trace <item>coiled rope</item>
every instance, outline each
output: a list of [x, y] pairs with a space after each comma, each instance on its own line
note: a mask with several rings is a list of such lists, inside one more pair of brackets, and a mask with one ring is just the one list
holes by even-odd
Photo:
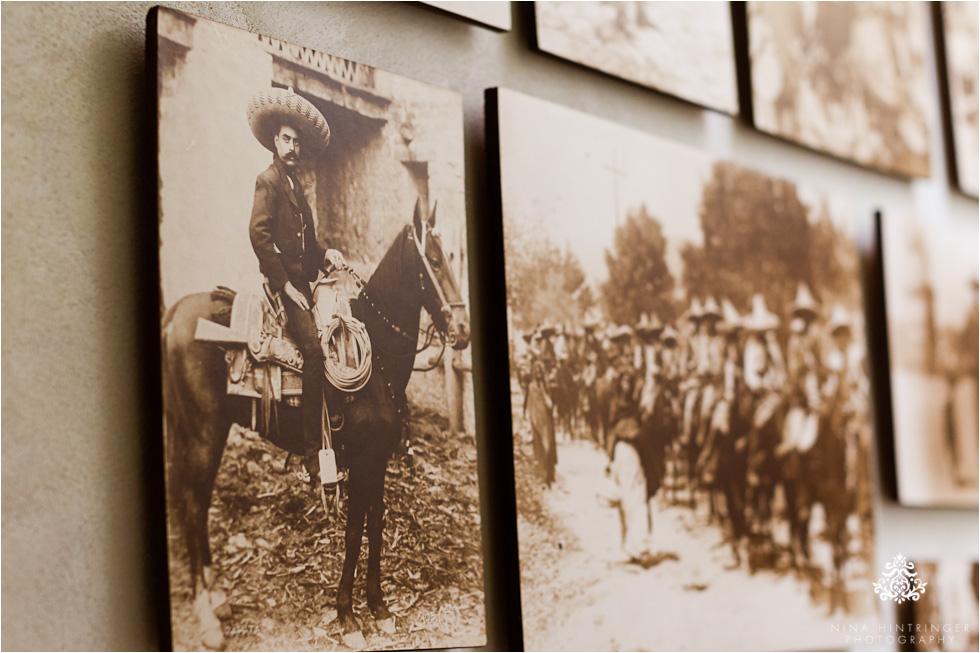
[[356, 392], [365, 386], [371, 376], [372, 368], [372, 353], [370, 340], [365, 325], [355, 318], [337, 313], [326, 327], [321, 337], [321, 341], [325, 346], [324, 368], [326, 377], [334, 387], [345, 392]]

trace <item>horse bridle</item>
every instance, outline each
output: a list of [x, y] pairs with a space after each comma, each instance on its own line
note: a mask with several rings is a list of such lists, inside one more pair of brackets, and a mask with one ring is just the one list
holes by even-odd
[[[424, 251], [425, 244], [428, 231], [426, 222], [422, 221], [422, 233], [421, 244], [414, 236], [414, 230], [410, 224], [407, 228], [408, 238], [414, 242], [415, 248], [421, 259], [425, 272], [436, 291], [440, 306], [440, 311], [445, 318], [447, 327], [445, 331], [436, 327], [443, 341], [443, 346], [448, 343], [451, 347], [457, 340], [457, 336], [452, 319], [452, 307], [465, 307], [465, 301], [453, 302], [448, 301], [443, 290], [437, 280]], [[348, 264], [342, 268], [351, 276], [361, 293], [378, 315], [394, 332], [407, 340], [417, 341], [418, 335], [409, 335], [390, 322], [381, 310], [368, 295], [365, 282]], [[416, 355], [431, 345], [431, 339], [427, 339], [426, 345], [412, 355]], [[420, 272], [420, 278], [423, 282], [424, 293], [424, 278]]]
[[408, 238], [412, 240], [419, 255], [429, 281], [435, 289], [440, 306], [440, 310], [446, 321], [446, 330], [438, 329], [443, 337], [445, 342], [451, 346], [455, 344], [458, 338], [452, 319], [452, 309], [456, 307], [465, 307], [465, 301], [451, 302], [446, 297], [445, 292], [439, 283], [425, 253], [427, 237], [429, 231], [427, 223], [424, 219], [421, 223], [421, 238], [416, 238], [413, 229], [409, 228]]

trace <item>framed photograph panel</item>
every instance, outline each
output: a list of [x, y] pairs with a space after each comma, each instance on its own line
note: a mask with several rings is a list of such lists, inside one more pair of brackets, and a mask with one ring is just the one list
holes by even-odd
[[512, 421], [524, 635], [526, 650], [744, 650], [845, 648], [845, 628], [875, 620], [869, 392], [857, 248], [852, 233], [859, 226], [846, 201], [818, 189], [782, 180], [604, 120], [508, 90], [498, 89], [489, 99], [497, 114], [510, 353]]
[[899, 502], [908, 505], [978, 507], [978, 335], [977, 244], [980, 234], [976, 220], [931, 220], [911, 215], [884, 215], [881, 226], [888, 337], [892, 414]]
[[462, 105], [460, 95], [325, 53], [160, 7], [151, 14], [150, 36], [157, 86], [161, 325], [171, 605], [175, 649], [295, 650], [406, 649], [477, 646], [485, 644], [483, 561], [469, 341], [469, 294], [464, 185]]
[[926, 87], [924, 54], [929, 34], [929, 17], [925, 3], [837, 2], [806, 2], [747, 2], [753, 114], [754, 124], [758, 129], [856, 163], [906, 177], [929, 177], [929, 135], [926, 117], [929, 100]]
[[738, 103], [730, 7], [728, 2], [559, 2], [535, 2], [536, 38], [539, 49], [555, 55], [685, 100], [732, 115], [738, 113]]

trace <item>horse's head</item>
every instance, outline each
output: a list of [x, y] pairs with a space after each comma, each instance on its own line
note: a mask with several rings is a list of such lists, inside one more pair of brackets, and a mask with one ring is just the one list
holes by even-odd
[[436, 211], [434, 207], [428, 219], [422, 219], [420, 203], [416, 202], [411, 237], [420, 256], [420, 278], [422, 282], [422, 305], [429, 314], [436, 328], [443, 334], [447, 341], [454, 349], [461, 350], [468, 346], [470, 336], [469, 317], [451, 266], [451, 259], [445, 255], [440, 235], [435, 229]]

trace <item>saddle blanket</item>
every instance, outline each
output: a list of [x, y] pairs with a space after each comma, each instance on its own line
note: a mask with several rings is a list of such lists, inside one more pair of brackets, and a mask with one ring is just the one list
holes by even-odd
[[275, 311], [266, 298], [255, 294], [237, 293], [232, 302], [229, 327], [204, 319], [199, 319], [195, 336], [199, 340], [221, 343], [226, 349], [225, 359], [228, 365], [227, 390], [229, 394], [260, 399], [269, 395], [278, 403], [283, 397], [292, 398], [291, 403], [297, 402], [302, 392], [302, 375], [303, 356], [295, 342], [284, 334]]

